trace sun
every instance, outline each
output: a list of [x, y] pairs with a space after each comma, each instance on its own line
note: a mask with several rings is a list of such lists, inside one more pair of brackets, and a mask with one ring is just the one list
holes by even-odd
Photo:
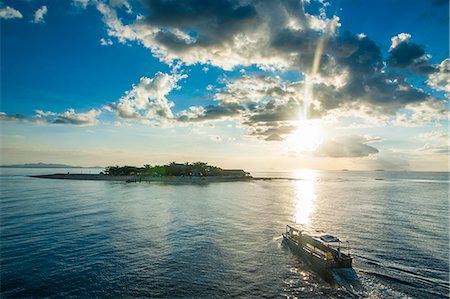
[[295, 132], [288, 138], [288, 142], [291, 147], [296, 150], [304, 152], [309, 152], [313, 151], [322, 143], [323, 139], [323, 131], [322, 124], [321, 120], [316, 119], [314, 120], [302, 120], [298, 121], [297, 128]]

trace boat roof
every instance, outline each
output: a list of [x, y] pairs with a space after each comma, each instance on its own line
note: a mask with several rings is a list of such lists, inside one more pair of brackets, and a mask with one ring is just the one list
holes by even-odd
[[302, 225], [286, 225], [292, 229], [297, 231], [303, 235], [306, 235], [319, 241], [321, 241], [327, 243], [337, 243], [346, 242], [344, 239], [344, 241], [332, 235], [328, 234], [322, 230], [318, 230]]

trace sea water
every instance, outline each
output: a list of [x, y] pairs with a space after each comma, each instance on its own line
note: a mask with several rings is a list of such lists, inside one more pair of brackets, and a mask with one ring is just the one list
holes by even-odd
[[[281, 173], [251, 173], [257, 177], [276, 177], [280, 179], [242, 182], [225, 182], [200, 185], [176, 185], [144, 182], [140, 183], [58, 180], [32, 178], [27, 175], [66, 172], [97, 173], [101, 170], [59, 169], [2, 169], [1, 174], [0, 211], [1, 297], [87, 297], [91, 298], [130, 297], [232, 297], [369, 298], [441, 298], [449, 295], [449, 173], [323, 171], [305, 170]], [[298, 257], [281, 245], [281, 234], [288, 223], [304, 224], [349, 240], [355, 273], [361, 288], [349, 288], [347, 284], [329, 284]]]

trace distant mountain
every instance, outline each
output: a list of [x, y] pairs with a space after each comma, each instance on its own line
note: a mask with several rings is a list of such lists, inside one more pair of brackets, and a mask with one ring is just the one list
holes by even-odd
[[74, 166], [62, 164], [41, 163], [40, 163], [27, 163], [29, 164], [25, 164], [5, 165], [0, 165], [0, 167], [17, 168], [101, 168], [99, 167], [88, 167]]

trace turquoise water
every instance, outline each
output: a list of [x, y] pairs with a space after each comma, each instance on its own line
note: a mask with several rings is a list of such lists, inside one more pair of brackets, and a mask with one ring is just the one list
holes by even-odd
[[[1, 223], [1, 293], [3, 298], [19, 297], [227, 297], [376, 298], [441, 298], [449, 295], [449, 173], [393, 172], [338, 172], [306, 171], [279, 173], [252, 173], [256, 176], [291, 178], [265, 181], [215, 183], [206, 185], [169, 185], [157, 183], [136, 183], [53, 180], [30, 178], [25, 175], [41, 173], [78, 172], [82, 170], [38, 169], [1, 169], [0, 219]], [[349, 240], [354, 258], [354, 268], [363, 289], [351, 290], [344, 286], [331, 286], [288, 249], [280, 245], [281, 235], [287, 223], [303, 223]]]

